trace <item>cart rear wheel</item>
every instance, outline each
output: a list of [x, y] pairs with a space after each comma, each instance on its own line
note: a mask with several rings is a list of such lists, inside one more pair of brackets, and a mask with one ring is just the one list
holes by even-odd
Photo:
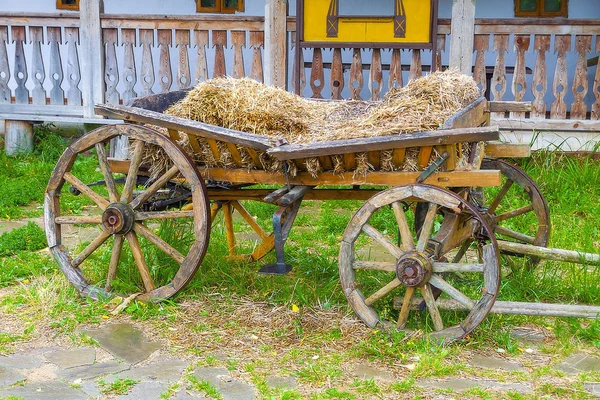
[[[490, 227], [476, 208], [454, 193], [437, 187], [426, 185], [407, 185], [386, 190], [372, 197], [357, 211], [347, 226], [342, 241], [339, 258], [339, 270], [342, 287], [351, 307], [368, 326], [373, 327], [395, 318], [397, 329], [405, 329], [411, 324], [430, 331], [429, 336], [445, 342], [462, 338], [473, 330], [485, 317], [494, 303], [499, 287], [498, 249]], [[427, 215], [418, 235], [414, 228], [415, 202], [427, 204]], [[449, 312], [442, 317], [438, 302], [458, 303], [467, 307], [469, 313]], [[429, 318], [422, 318], [421, 322], [409, 320], [410, 311], [427, 308]], [[483, 262], [478, 262], [477, 247], [482, 244]], [[393, 295], [401, 295], [396, 300]], [[399, 313], [392, 308], [400, 308]]]
[[[550, 231], [550, 219], [548, 207], [545, 199], [537, 185], [526, 173], [516, 166], [501, 160], [485, 159], [481, 165], [481, 169], [494, 170], [501, 170], [503, 184], [495, 194], [489, 195], [490, 189], [483, 190], [483, 199], [473, 198], [474, 202], [479, 203], [480, 207], [498, 239], [544, 247], [548, 246]], [[534, 267], [541, 261], [538, 257], [526, 256], [530, 266]], [[502, 251], [502, 254], [517, 257], [524, 257], [520, 254], [510, 253]]]
[[[209, 207], [204, 183], [195, 166], [183, 150], [164, 135], [145, 127], [128, 125], [118, 125], [99, 128], [71, 144], [60, 158], [51, 176], [45, 195], [45, 219], [48, 244], [59, 266], [70, 282], [81, 294], [94, 298], [141, 293], [138, 299], [156, 301], [173, 296], [189, 282], [197, 270], [205, 254], [209, 238]], [[169, 192], [174, 180], [185, 186], [190, 193], [193, 210], [142, 211], [144, 204]], [[137, 183], [144, 152], [151, 145], [162, 150], [171, 168], [162, 175], [140, 187]], [[129, 138], [132, 155], [130, 162], [120, 169], [108, 162], [106, 155], [109, 141], [119, 135]], [[87, 245], [74, 242], [72, 237], [86, 235], [90, 241]], [[97, 177], [84, 176], [95, 166]], [[97, 185], [87, 185], [84, 181], [99, 180]], [[70, 190], [64, 190], [65, 184], [70, 185]]]

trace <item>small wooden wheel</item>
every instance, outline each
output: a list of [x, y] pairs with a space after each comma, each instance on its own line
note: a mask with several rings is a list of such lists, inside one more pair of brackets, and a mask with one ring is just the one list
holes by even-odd
[[[95, 298], [141, 292], [139, 300], [156, 301], [173, 296], [191, 280], [203, 259], [209, 239], [209, 205], [203, 180], [193, 163], [183, 150], [162, 134], [144, 127], [123, 124], [96, 129], [70, 145], [61, 156], [50, 178], [45, 196], [45, 221], [48, 244], [59, 266], [70, 282], [83, 295]], [[163, 193], [173, 179], [182, 183], [191, 194], [193, 210], [141, 211], [145, 202]], [[162, 149], [173, 166], [161, 176], [141, 187], [137, 183], [144, 152], [149, 144]], [[119, 135], [129, 138], [132, 153], [131, 161], [119, 172], [108, 162], [106, 154], [109, 141]], [[77, 174], [77, 162], [97, 164], [99, 184], [87, 186]], [[86, 212], [73, 212], [66, 201], [73, 200], [72, 193], [87, 198], [95, 205], [83, 208]], [[92, 240], [83, 249], [71, 240], [70, 236], [79, 235], [84, 231]], [[63, 190], [66, 182], [71, 185], [70, 192]], [[123, 246], [125, 240], [129, 246]]]
[[[516, 166], [501, 160], [485, 159], [480, 168], [490, 170], [500, 170], [502, 174], [503, 184], [497, 192], [490, 196], [491, 189], [484, 190], [479, 198], [472, 196], [473, 200], [483, 212], [498, 239], [544, 247], [548, 245], [550, 232], [550, 220], [548, 207], [545, 199], [537, 185], [526, 173]], [[526, 256], [530, 266], [536, 266], [540, 261], [539, 257]], [[510, 253], [502, 251], [502, 254], [513, 256], [524, 257], [520, 254]]]
[[[447, 342], [461, 338], [471, 332], [485, 317], [494, 303], [499, 287], [498, 249], [490, 227], [474, 206], [450, 191], [429, 185], [415, 184], [388, 189], [372, 197], [355, 214], [347, 226], [342, 241], [339, 258], [339, 270], [342, 287], [351, 307], [368, 326], [374, 327], [394, 318], [398, 329], [409, 327], [409, 315], [411, 310], [428, 309], [429, 319], [423, 317], [420, 326], [432, 331], [428, 336]], [[427, 213], [418, 233], [414, 229], [415, 202], [427, 204]], [[441, 309], [467, 309], [466, 313], [451, 311], [442, 319]], [[478, 262], [478, 244], [482, 244], [482, 262]], [[395, 300], [391, 293], [402, 295]], [[452, 271], [459, 274], [445, 274]]]

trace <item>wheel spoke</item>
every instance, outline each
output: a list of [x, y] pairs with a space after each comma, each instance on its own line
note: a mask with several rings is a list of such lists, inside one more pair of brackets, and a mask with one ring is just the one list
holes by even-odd
[[119, 197], [114, 178], [110, 169], [107, 159], [104, 143], [97, 143], [95, 146], [98, 155], [99, 163], [100, 168], [104, 178], [109, 195], [110, 202], [113, 203], [117, 202]]
[[430, 279], [429, 283], [434, 286], [441, 290], [459, 302], [470, 310], [475, 304], [475, 302], [466, 296], [447, 282], [437, 274], [433, 274]]
[[396, 268], [396, 263], [385, 262], [365, 261], [355, 261], [353, 264], [353, 268], [357, 270], [375, 270], [391, 272], [395, 272]]
[[396, 258], [400, 258], [403, 254], [403, 251], [393, 243], [386, 237], [381, 233], [370, 225], [369, 224], [365, 224], [362, 229], [366, 234], [377, 242], [382, 246]]
[[421, 294], [427, 306], [430, 315], [432, 319], [435, 331], [439, 331], [443, 330], [443, 323], [432, 292], [429, 282], [422, 287], [420, 288]]
[[109, 201], [94, 191], [80, 180], [71, 173], [67, 171], [64, 175], [64, 179], [68, 182], [80, 192], [82, 193], [91, 200], [102, 209], [104, 209], [109, 205]]
[[98, 224], [102, 223], [102, 216], [100, 215], [94, 216], [64, 216], [56, 217], [54, 221], [57, 224]]
[[109, 266], [105, 288], [106, 292], [111, 290], [111, 283], [116, 277], [118, 264], [119, 262], [124, 240], [123, 235], [118, 234], [114, 236], [114, 240], [112, 252]]
[[417, 245], [417, 250], [423, 252], [431, 235], [433, 231], [434, 223], [437, 210], [437, 205], [434, 203], [430, 203], [428, 209], [425, 219], [422, 226]]
[[148, 187], [144, 192], [139, 195], [132, 201], [130, 205], [133, 209], [137, 209], [137, 208], [151, 197], [162, 187], [172, 179], [180, 170], [175, 166], [173, 166], [163, 175]]
[[415, 291], [415, 287], [407, 287], [401, 308], [400, 313], [398, 317], [397, 324], [397, 329], [403, 329], [405, 328], [409, 313], [411, 304], [411, 300]]
[[414, 240], [411, 231], [407, 222], [405, 214], [401, 203], [399, 202], [392, 203], [392, 207], [398, 226], [399, 231], [401, 238], [401, 249], [404, 251], [408, 251], [414, 248]]
[[131, 250], [139, 272], [143, 282], [146, 292], [154, 290], [155, 286], [150, 274], [149, 270], [144, 258], [138, 239], [135, 233], [131, 231], [126, 234], [126, 238], [129, 243]]
[[470, 239], [466, 239], [468, 240], [464, 241], [457, 253], [455, 255], [452, 261], [453, 263], [457, 263], [463, 258], [470, 246], [472, 242], [472, 240]]
[[513, 218], [521, 215], [525, 214], [534, 210], [533, 205], [528, 205], [502, 214], [495, 217], [496, 221], [498, 222]]
[[535, 238], [531, 236], [523, 234], [507, 228], [499, 226], [498, 225], [495, 229], [495, 233], [505, 236], [530, 244], [534, 244], [535, 242]]
[[121, 202], [128, 203], [131, 201], [133, 193], [134, 188], [137, 182], [137, 176], [142, 160], [144, 149], [144, 142], [140, 140], [133, 143], [134, 148], [135, 147], [127, 175], [126, 180], [121, 197]]
[[185, 259], [185, 257], [179, 252], [141, 223], [135, 223], [134, 228], [135, 232], [139, 234], [151, 242], [156, 246], [162, 251], [168, 255], [180, 264], [182, 264]]
[[401, 282], [396, 278], [390, 282], [369, 297], [365, 299], [365, 305], [372, 306], [376, 302], [385, 296], [389, 293], [396, 288], [401, 285]]
[[98, 248], [106, 241], [111, 234], [107, 230], [103, 230], [82, 252], [73, 259], [72, 264], [74, 267], [78, 267], [86, 259]]
[[138, 221], [157, 219], [161, 220], [166, 219], [189, 218], [194, 217], [194, 213], [193, 209], [188, 211], [177, 211], [143, 212], [135, 212], [135, 220]]
[[511, 187], [514, 182], [515, 181], [513, 181], [509, 179], [505, 183], [490, 205], [488, 208], [488, 213], [493, 213], [500, 203]]
[[441, 273], [450, 272], [484, 272], [484, 264], [480, 263], [453, 263], [433, 262], [433, 272]]

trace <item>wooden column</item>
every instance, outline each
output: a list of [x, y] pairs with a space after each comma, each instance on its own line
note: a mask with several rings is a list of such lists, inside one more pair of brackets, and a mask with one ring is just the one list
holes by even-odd
[[455, 69], [464, 74], [471, 75], [474, 44], [475, 0], [453, 0], [451, 26], [450, 51], [450, 68]]
[[103, 71], [104, 61], [104, 55], [102, 37], [102, 31], [100, 21], [100, 13], [103, 12], [103, 0], [80, 0], [80, 30], [81, 54], [80, 58], [81, 72], [81, 85], [84, 113], [84, 117], [89, 118], [94, 117], [94, 104], [104, 102], [104, 75]]
[[265, 60], [264, 72], [265, 84], [283, 88], [286, 88], [287, 52], [287, 1], [283, 0], [266, 0], [265, 5], [265, 52], [264, 56]]

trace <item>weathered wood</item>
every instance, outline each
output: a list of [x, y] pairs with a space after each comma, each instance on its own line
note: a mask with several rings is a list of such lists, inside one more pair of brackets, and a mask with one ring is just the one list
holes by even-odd
[[152, 52], [152, 48], [154, 45], [154, 30], [150, 29], [140, 29], [139, 33], [140, 41], [142, 45], [142, 53], [141, 76], [142, 88], [143, 86], [142, 96], [154, 95], [153, 88], [155, 81], [155, 73]]
[[[64, 78], [63, 74], [62, 59], [61, 60], [60, 46], [62, 43], [61, 27], [47, 27], [47, 40], [50, 46], [49, 78], [52, 83], [52, 87], [50, 93], [50, 104], [55, 105], [64, 105], [64, 92], [61, 86]], [[1, 57], [1, 43], [0, 46], [0, 64], [2, 64]], [[0, 103], [2, 102], [1, 87], [0, 89]], [[0, 88], [1, 86], [1, 77], [0, 79]], [[3, 69], [0, 67], [0, 71]]]
[[85, 215], [81, 216], [75, 215], [77, 216], [63, 216], [54, 218], [53, 223], [58, 224], [102, 224], [102, 215], [90, 215], [92, 216]]
[[67, 79], [69, 83], [69, 88], [67, 92], [67, 104], [69, 105], [82, 106], [82, 93], [79, 87], [81, 79], [81, 74], [78, 51], [78, 47], [80, 43], [79, 38], [79, 28], [65, 28], [66, 43], [68, 47], [67, 60]]
[[520, 158], [529, 157], [531, 154], [531, 146], [528, 144], [516, 144], [512, 143], [492, 142], [487, 142], [485, 145], [485, 154], [487, 157], [500, 158]]
[[474, 307], [475, 303], [474, 301], [455, 288], [438, 275], [434, 273], [430, 278], [429, 283], [442, 291], [466, 307], [470, 310]]
[[567, 250], [549, 248], [530, 245], [498, 240], [498, 246], [500, 250], [504, 250], [520, 254], [530, 255], [550, 260], [569, 262], [584, 264], [596, 264], [600, 262], [600, 255]]
[[474, 50], [476, 53], [475, 63], [473, 71], [473, 78], [484, 93], [487, 89], [487, 76], [486, 69], [485, 54], [489, 49], [489, 35], [475, 35], [474, 40]]
[[231, 204], [234, 208], [258, 235], [262, 240], [266, 240], [269, 236], [256, 221], [241, 204], [237, 201], [231, 201]]
[[498, 101], [502, 100], [506, 91], [506, 54], [508, 51], [508, 47], [509, 35], [495, 35], [493, 40], [494, 42], [494, 49], [497, 53], [491, 84], [491, 91], [493, 95], [493, 100]]
[[109, 166], [108, 163], [104, 145], [104, 143], [97, 143], [95, 147], [98, 156], [99, 166], [104, 178], [105, 184], [107, 188], [110, 202], [115, 203], [118, 201], [119, 197], [118, 191], [116, 186], [115, 181]]
[[96, 105], [96, 112], [100, 115], [143, 123], [154, 124], [170, 129], [175, 129], [193, 135], [214, 139], [263, 150], [271, 147], [271, 141], [261, 136], [232, 130], [183, 118], [176, 117], [137, 108], [112, 105]]
[[103, 32], [103, 40], [106, 53], [105, 54], [105, 63], [104, 80], [106, 88], [105, 97], [106, 102], [113, 104], [119, 104], [120, 97], [117, 88], [119, 81], [119, 74], [117, 61], [116, 48], [118, 44], [118, 31], [115, 29], [105, 29]]
[[170, 167], [170, 169], [157, 179], [147, 188], [132, 201], [130, 205], [133, 210], [137, 209], [139, 207], [160, 189], [179, 173], [177, 166]]
[[0, 26], [0, 103], [11, 103], [11, 91], [8, 85], [8, 83], [11, 77], [8, 56], [7, 46], [9, 42], [8, 35], [8, 26]]
[[131, 202], [133, 196], [133, 192], [135, 188], [137, 183], [137, 179], [138, 171], [142, 161], [144, 153], [145, 143], [140, 140], [136, 140], [132, 145], [133, 149], [132, 156], [128, 172], [127, 173], [126, 180], [122, 192], [120, 201], [126, 203]]
[[565, 119], [567, 115], [567, 106], [564, 100], [567, 90], [568, 81], [567, 68], [567, 58], [566, 54], [571, 48], [571, 35], [557, 35], [555, 38], [555, 53], [558, 54], [557, 57], [552, 90], [556, 100], [551, 104], [551, 118], [556, 119]]
[[389, 252], [390, 254], [396, 258], [400, 258], [405, 253], [393, 243], [384, 235], [376, 229], [372, 227], [372, 226], [368, 224], [364, 224], [362, 228], [363, 232], [373, 239]]
[[72, 261], [73, 267], [77, 268], [97, 249], [111, 236], [110, 232], [104, 229], [103, 229], [98, 236], [81, 251]]
[[[594, 132], [600, 130], [600, 123], [596, 120], [555, 119], [541, 120], [529, 119], [525, 119], [518, 122], [518, 130], [528, 130], [545, 131], [547, 130], [556, 132], [565, 131], [589, 131]], [[496, 119], [492, 122], [503, 130], [515, 130], [515, 125], [514, 121], [503, 119]]]
[[415, 249], [420, 252], [424, 252], [424, 251], [433, 231], [435, 219], [437, 212], [438, 206], [434, 203], [430, 203], [428, 207], [427, 212], [420, 231], [417, 244]]
[[342, 49], [336, 47], [333, 51], [331, 71], [330, 81], [330, 85], [332, 92], [331, 98], [335, 100], [342, 100], [342, 93], [344, 86], [343, 66], [342, 61]]
[[445, 52], [446, 46], [446, 35], [442, 34], [438, 34], [437, 37], [437, 45], [435, 57], [436, 57], [436, 69], [438, 70], [442, 70], [442, 53]]
[[5, 134], [4, 134], [5, 150], [7, 155], [13, 155], [21, 153], [30, 153], [33, 149], [33, 127], [29, 122], [17, 120], [5, 120]]
[[450, 40], [450, 68], [455, 69], [464, 74], [471, 74], [473, 48], [475, 17], [475, 0], [454, 0], [452, 7], [452, 34]]
[[576, 46], [575, 46], [578, 56], [576, 69], [573, 81], [573, 86], [572, 90], [574, 97], [574, 101], [571, 106], [570, 115], [571, 119], [585, 119], [587, 112], [587, 106], [585, 102], [585, 98], [588, 92], [588, 78], [587, 55], [591, 50], [592, 36], [584, 35], [586, 36], [578, 35], [576, 37]]
[[15, 53], [14, 70], [13, 77], [18, 85], [15, 89], [15, 102], [22, 104], [29, 104], [29, 92], [26, 86], [28, 75], [24, 47], [26, 39], [25, 28], [24, 26], [12, 26], [12, 40], [15, 45], [14, 55]]
[[406, 287], [406, 290], [401, 307], [401, 309], [397, 321], [396, 325], [397, 329], [404, 329], [407, 321], [410, 309], [410, 303], [415, 291], [415, 287]]
[[194, 212], [189, 210], [185, 211], [161, 211], [135, 212], [135, 221], [155, 220], [173, 219], [184, 218], [190, 218], [194, 217]]
[[111, 288], [111, 283], [116, 277], [118, 266], [123, 245], [124, 237], [123, 235], [118, 234], [114, 236], [113, 247], [107, 275], [107, 279], [105, 287], [105, 291], [110, 291], [112, 287]]
[[287, 3], [277, 0], [265, 0], [265, 7], [264, 29], [265, 33], [265, 84], [277, 87], [285, 88], [287, 80], [286, 70], [287, 38], [287, 27], [286, 23], [287, 11]]
[[546, 54], [549, 50], [551, 37], [550, 35], [536, 35], [534, 41], [534, 48], [537, 52], [536, 62], [533, 77], [532, 90], [534, 97], [533, 105], [534, 109], [531, 115], [532, 118], [544, 119], [546, 116], [546, 106], [545, 95], [547, 91], [547, 75]]
[[130, 232], [125, 235], [128, 242], [135, 262], [139, 273], [142, 279], [146, 292], [150, 292], [155, 289], [155, 286], [147, 265], [136, 234], [135, 232]]
[[233, 71], [232, 76], [235, 78], [241, 78], [246, 76], [244, 66], [243, 48], [246, 47], [246, 32], [231, 32], [231, 39], [233, 50], [234, 55], [233, 60]]
[[[530, 35], [516, 35], [514, 38], [514, 46], [517, 56], [513, 78], [512, 87], [512, 92], [516, 101], [522, 101], [527, 90], [525, 63], [525, 53], [529, 50], [530, 42]], [[512, 118], [520, 119], [525, 117], [524, 112], [514, 112], [510, 114]]]
[[421, 49], [412, 49], [412, 56], [409, 74], [409, 82], [421, 77], [422, 75]]
[[261, 48], [264, 48], [264, 32], [256, 31], [250, 31], [249, 34], [249, 39], [250, 47], [253, 52], [252, 59], [252, 63], [250, 77], [260, 82], [264, 81], [263, 67], [262, 54]]
[[313, 51], [312, 67], [310, 77], [310, 86], [312, 90], [312, 98], [323, 98], [321, 92], [324, 87], [324, 74], [323, 67], [322, 52], [320, 48], [315, 48]]
[[95, 117], [94, 110], [94, 105], [104, 103], [103, 54], [104, 53], [101, 39], [102, 35], [102, 30], [100, 22], [100, 15], [103, 11], [103, 6], [102, 2], [95, 0], [80, 0], [80, 11], [81, 69], [82, 91], [82, 98], [84, 109], [84, 117], [91, 118]]
[[491, 101], [487, 103], [489, 113], [490, 112], [504, 113], [508, 112], [515, 113], [520, 113], [529, 112], [533, 111], [533, 107], [532, 103], [528, 102], [516, 101]]
[[134, 228], [135, 232], [149, 241], [155, 245], [159, 249], [180, 264], [184, 263], [185, 257], [178, 251], [142, 224], [140, 223], [135, 223]]
[[[379, 192], [379, 190], [373, 189], [313, 189], [305, 194], [303, 198], [305, 200], [366, 200]], [[250, 200], [270, 202], [264, 198], [273, 192], [269, 189], [208, 189], [208, 197], [212, 200]]]
[[393, 280], [381, 288], [370, 296], [365, 299], [364, 302], [367, 306], [371, 306], [379, 300], [384, 297], [392, 291], [403, 284], [397, 279], [399, 278], [394, 278]]
[[134, 89], [137, 82], [137, 77], [134, 53], [134, 48], [136, 45], [136, 31], [133, 29], [121, 29], [121, 44], [123, 47], [123, 62], [121, 70], [122, 81], [125, 88], [121, 96], [125, 105], [127, 104], [134, 98], [138, 96]]
[[204, 30], [194, 30], [194, 41], [197, 48], [196, 73], [195, 71], [195, 83], [205, 81], [209, 79], [208, 68], [208, 63], [206, 55], [206, 50], [209, 44], [209, 38], [208, 31]]
[[431, 287], [429, 282], [422, 287], [419, 288], [422, 296], [425, 301], [428, 310], [434, 326], [434, 331], [442, 331], [444, 328], [440, 313], [437, 307], [435, 299], [433, 295]]
[[226, 68], [226, 64], [224, 48], [228, 46], [227, 39], [227, 31], [216, 30], [212, 32], [212, 44], [215, 50], [214, 62], [213, 73], [213, 78], [218, 77], [223, 77], [227, 75]]
[[46, 105], [46, 92], [43, 86], [46, 77], [41, 46], [44, 41], [43, 36], [43, 27], [29, 26], [29, 42], [32, 47], [32, 78], [34, 85], [32, 92], [32, 98], [33, 104], [42, 105]]
[[228, 252], [230, 257], [236, 256], [236, 242], [234, 229], [233, 224], [232, 214], [233, 210], [229, 201], [222, 204], [226, 234], [226, 236], [228, 247]]
[[429, 164], [433, 150], [433, 146], [421, 146], [419, 150], [419, 153], [417, 159], [417, 164], [420, 169], [422, 169], [426, 168]]
[[[591, 120], [600, 120], [600, 58], [598, 58], [596, 68], [593, 87], [593, 92], [596, 99], [591, 108]], [[600, 35], [596, 35], [596, 44], [595, 51], [600, 54]], [[2, 61], [0, 56], [0, 64], [1, 66]], [[0, 83], [0, 94], [1, 92], [1, 81]], [[1, 47], [0, 49], [0, 54], [1, 56]]]
[[179, 48], [178, 55], [177, 80], [177, 85], [179, 89], [184, 89], [189, 88], [192, 84], [191, 72], [188, 51], [191, 43], [190, 38], [190, 31], [179, 29], [175, 31], [175, 45]]
[[459, 111], [446, 120], [442, 128], [442, 129], [463, 128], [477, 127], [483, 125], [486, 121], [487, 118], [485, 114], [486, 108], [489, 107], [485, 97], [481, 96], [475, 101]]
[[371, 93], [371, 100], [376, 101], [381, 99], [380, 93], [382, 92], [383, 76], [382, 72], [381, 53], [381, 49], [373, 49], [369, 78], [368, 86]]
[[403, 87], [402, 69], [401, 58], [401, 49], [393, 49], [392, 52], [388, 82], [388, 88], [391, 89], [395, 87]]
[[363, 86], [363, 68], [362, 63], [361, 48], [353, 48], [353, 58], [350, 70], [349, 87], [351, 95], [351, 100], [361, 100], [361, 93]]
[[157, 40], [160, 51], [159, 60], [159, 84], [161, 87], [161, 92], [165, 93], [169, 92], [172, 85], [173, 77], [170, 56], [170, 47], [172, 44], [172, 31], [170, 30], [159, 29], [157, 32]]
[[392, 135], [325, 142], [318, 142], [306, 145], [286, 145], [269, 149], [268, 153], [278, 159], [285, 160], [339, 154], [400, 148], [431, 146], [435, 145], [494, 140], [498, 140], [498, 127], [490, 127], [462, 128], [415, 133], [410, 135]]
[[415, 246], [413, 237], [410, 229], [403, 209], [403, 205], [399, 202], [392, 203], [392, 207], [398, 227], [398, 231], [400, 236], [400, 242], [401, 250], [405, 252], [411, 250]]

